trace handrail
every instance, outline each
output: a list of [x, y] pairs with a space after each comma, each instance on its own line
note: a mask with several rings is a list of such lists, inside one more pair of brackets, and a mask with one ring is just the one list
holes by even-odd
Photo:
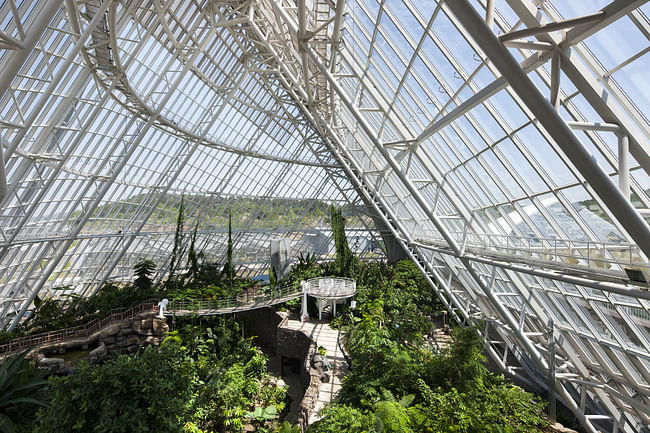
[[99, 331], [114, 322], [132, 318], [146, 311], [155, 312], [156, 301], [151, 300], [147, 300], [128, 309], [124, 307], [111, 310], [110, 314], [102, 318], [95, 318], [84, 324], [69, 328], [31, 335], [14, 339], [6, 343], [0, 344], [0, 354], [5, 354], [46, 344], [52, 344], [74, 339], [85, 338]]
[[315, 277], [306, 281], [307, 293], [318, 298], [337, 299], [347, 298], [353, 296], [356, 292], [356, 280], [351, 278], [343, 277]]
[[[624, 267], [642, 268], [650, 271], [650, 265], [637, 244], [556, 238], [531, 237], [509, 234], [498, 234], [455, 231], [450, 233], [455, 240], [462, 243], [464, 248], [487, 252], [534, 259], [554, 263], [568, 267], [585, 267], [589, 269], [601, 270], [608, 269], [622, 272]], [[424, 235], [420, 241], [426, 242], [430, 240], [443, 240], [439, 234], [431, 232]]]
[[[85, 338], [97, 332], [112, 323], [134, 317], [144, 311], [155, 312], [158, 301], [154, 300], [148, 300], [128, 309], [124, 308], [113, 309], [106, 317], [99, 319], [93, 319], [85, 324], [69, 328], [16, 338], [6, 343], [0, 344], [0, 354], [5, 354], [46, 344], [52, 344], [74, 339]], [[178, 311], [191, 311], [195, 312], [204, 311], [215, 314], [225, 313], [234, 309], [244, 310], [258, 308], [283, 302], [301, 295], [303, 290], [293, 282], [279, 288], [270, 288], [268, 293], [258, 293], [250, 295], [246, 293], [209, 300], [191, 299], [171, 300], [164, 314], [171, 315]]]
[[216, 312], [221, 309], [224, 313], [236, 308], [244, 309], [248, 307], [253, 307], [258, 308], [264, 305], [271, 305], [287, 301], [289, 299], [302, 295], [302, 289], [294, 284], [289, 284], [279, 288], [270, 288], [268, 293], [254, 293], [256, 294], [242, 293], [237, 295], [208, 300], [198, 299], [190, 299], [170, 300], [166, 314], [170, 315], [178, 311], [202, 311]]

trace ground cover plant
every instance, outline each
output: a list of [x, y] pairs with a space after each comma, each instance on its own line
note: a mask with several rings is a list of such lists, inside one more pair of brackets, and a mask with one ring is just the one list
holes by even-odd
[[[272, 431], [276, 428], [291, 432], [291, 426], [277, 424], [278, 417], [285, 409], [286, 387], [277, 385], [275, 379], [266, 372], [267, 359], [250, 338], [244, 338], [237, 322], [230, 317], [201, 318], [197, 317], [177, 318], [177, 327], [163, 342], [160, 347], [150, 346], [135, 354], [115, 354], [114, 358], [102, 364], [91, 366], [84, 362], [76, 373], [60, 377], [50, 377], [45, 386], [39, 375], [28, 381], [21, 381], [18, 385], [33, 384], [45, 398], [41, 401], [10, 401], [3, 405], [10, 395], [0, 400], [0, 420], [5, 420], [5, 413], [13, 416], [12, 425], [16, 430], [0, 429], [3, 432], [153, 432], [192, 432], [196, 433], [239, 432], [247, 425], [258, 431]], [[0, 364], [0, 375], [4, 369], [16, 369], [14, 362]], [[47, 405], [37, 411], [38, 405]], [[5, 410], [9, 403], [12, 410]]]
[[432, 330], [431, 318], [441, 306], [434, 298], [434, 294], [412, 262], [402, 261], [393, 266], [381, 263], [364, 264], [360, 266], [356, 310], [348, 310], [337, 321], [345, 333], [345, 346], [352, 361], [351, 373], [345, 378], [339, 398], [324, 411], [322, 419], [308, 428], [309, 433], [359, 432], [442, 433], [490, 433], [494, 432], [525, 433], [544, 431], [547, 424], [540, 414], [543, 406], [534, 396], [511, 384], [501, 376], [488, 372], [482, 352], [483, 344], [475, 328], [454, 328], [453, 342], [449, 348], [436, 354], [422, 345], [422, 335]]

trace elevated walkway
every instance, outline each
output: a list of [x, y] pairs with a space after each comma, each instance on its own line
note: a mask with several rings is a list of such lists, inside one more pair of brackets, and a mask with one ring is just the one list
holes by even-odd
[[318, 400], [310, 415], [308, 423], [309, 425], [321, 419], [317, 413], [333, 400], [341, 388], [342, 380], [349, 372], [344, 356], [339, 347], [340, 331], [330, 328], [329, 323], [318, 321], [311, 321], [303, 322], [296, 320], [288, 320], [286, 328], [302, 331], [312, 339], [319, 346], [326, 348], [326, 353], [325, 357], [330, 368], [325, 372], [331, 377], [328, 383], [321, 383], [319, 389]]
[[[179, 316], [196, 314], [202, 316], [225, 314], [252, 310], [278, 304], [302, 296], [302, 289], [291, 285], [275, 289], [270, 289], [265, 293], [247, 294], [220, 298], [213, 300], [172, 300], [168, 305], [168, 309], [164, 311], [165, 316]], [[131, 318], [143, 312], [158, 312], [158, 300], [147, 300], [133, 307], [116, 309], [104, 318], [92, 320], [84, 325], [17, 338], [0, 345], [0, 356], [6, 354], [52, 344], [86, 337], [106, 327], [115, 322]]]
[[293, 284], [284, 287], [273, 289], [269, 289], [268, 293], [243, 294], [230, 297], [224, 297], [212, 300], [171, 300], [167, 308], [164, 312], [164, 316], [179, 316], [195, 314], [202, 316], [225, 314], [252, 310], [267, 307], [288, 301], [302, 296], [303, 292], [300, 287], [296, 288]]
[[[601, 242], [551, 238], [528, 237], [511, 235], [481, 234], [465, 232], [451, 232], [450, 234], [468, 256], [474, 255], [487, 260], [515, 262], [554, 270], [571, 275], [588, 275], [594, 279], [604, 281], [613, 281], [626, 284], [631, 282], [625, 269], [639, 270], [650, 276], [650, 265], [639, 247], [634, 244], [614, 242]], [[446, 241], [438, 233], [424, 233], [415, 239], [415, 243], [423, 247], [445, 250], [449, 249]]]

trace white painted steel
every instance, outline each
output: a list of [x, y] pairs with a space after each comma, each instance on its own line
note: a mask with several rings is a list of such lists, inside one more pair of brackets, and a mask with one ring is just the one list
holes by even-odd
[[[192, 228], [198, 223], [196, 243], [210, 262], [224, 263], [228, 211], [243, 217], [234, 223], [236, 265], [243, 275], [266, 273], [269, 239], [289, 238], [292, 250], [331, 258], [328, 204], [348, 205], [348, 235], [359, 253], [382, 258], [380, 233], [390, 235], [436, 288], [451, 317], [463, 323], [481, 323], [488, 353], [505, 372], [541, 389], [548, 385], [549, 346], [554, 343], [557, 355], [551, 364], [559, 397], [589, 431], [645, 432], [650, 420], [650, 292], [629, 282], [627, 270], [648, 271], [647, 217], [650, 213], [648, 90], [637, 84], [649, 67], [650, 27], [646, 0], [615, 0], [594, 11], [588, 2], [507, 0], [507, 9], [490, 0], [438, 2], [425, 8], [414, 0], [343, 0], [258, 0], [194, 2], [140, 2], [84, 0], [17, 2], [10, 0], [0, 5], [0, 134], [5, 140], [6, 193], [0, 207], [0, 322], [17, 324], [37, 293], [93, 294], [107, 281], [129, 282], [133, 264], [145, 256], [158, 263], [157, 281], [163, 281], [169, 267], [177, 209], [184, 194], [187, 248]], [[544, 337], [550, 319], [555, 329], [552, 343]], [[468, 16], [480, 19], [470, 26]]]

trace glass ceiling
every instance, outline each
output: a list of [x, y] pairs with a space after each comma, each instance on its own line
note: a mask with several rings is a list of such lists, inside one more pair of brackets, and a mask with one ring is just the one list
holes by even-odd
[[[455, 0], [451, 2], [396, 0], [204, 0], [22, 1], [0, 2], [0, 127], [6, 179], [0, 217], [0, 317], [15, 323], [39, 292], [66, 285], [78, 293], [91, 294], [103, 281], [129, 277], [131, 264], [145, 256], [154, 259], [163, 278], [172, 246], [176, 214], [183, 196], [188, 233], [198, 220], [199, 239], [210, 260], [223, 261], [228, 211], [233, 214], [240, 271], [252, 275], [266, 272], [269, 239], [290, 238], [293, 252], [315, 252], [325, 259], [331, 250], [313, 239], [327, 237], [327, 204], [346, 205], [351, 230], [363, 239], [391, 233], [436, 287], [452, 315], [461, 322], [481, 324], [488, 352], [504, 371], [536, 387], [546, 388], [548, 368], [554, 369], [557, 394], [587, 431], [648, 432], [650, 421], [650, 296], [648, 290], [650, 242], [650, 123], [650, 80], [650, 7], [645, 1]], [[382, 255], [364, 243], [358, 253]], [[550, 361], [548, 344], [553, 337], [557, 353]]]

